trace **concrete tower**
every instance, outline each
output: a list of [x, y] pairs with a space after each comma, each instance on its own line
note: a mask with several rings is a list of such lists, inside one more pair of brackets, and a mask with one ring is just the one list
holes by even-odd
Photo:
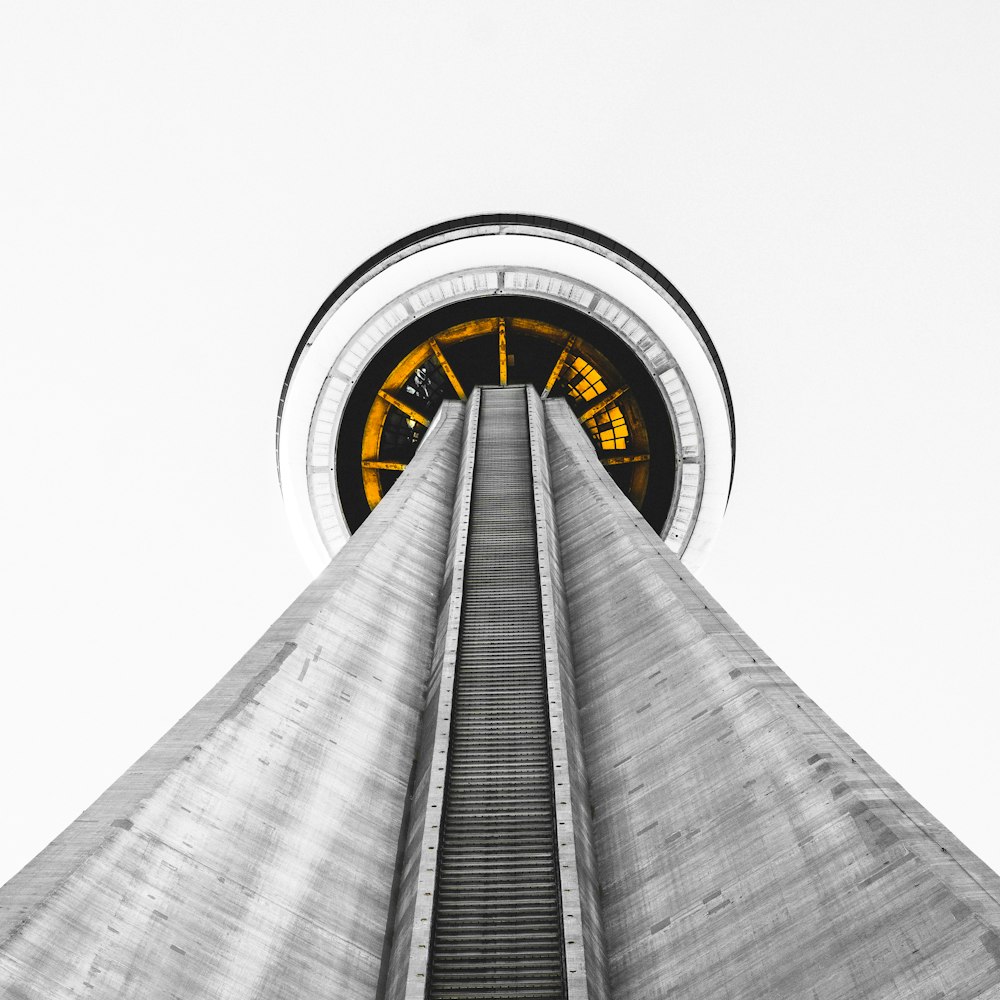
[[195, 998], [715, 998], [1000, 997], [1000, 880], [881, 769], [764, 655], [695, 579], [724, 511], [734, 471], [735, 423], [722, 364], [701, 322], [670, 282], [634, 253], [596, 233], [551, 219], [510, 215], [460, 219], [413, 234], [366, 261], [329, 296], [296, 349], [278, 406], [278, 468], [291, 522], [317, 577], [231, 672], [0, 893], [0, 995], [27, 1000], [76, 997]]

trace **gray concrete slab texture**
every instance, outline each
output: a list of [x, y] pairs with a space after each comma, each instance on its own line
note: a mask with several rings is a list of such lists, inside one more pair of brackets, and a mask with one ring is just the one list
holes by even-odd
[[314, 582], [198, 704], [0, 892], [0, 997], [16, 1000], [219, 1000], [347, 998], [354, 1000], [681, 1000], [1000, 999], [1000, 879], [911, 797], [764, 654], [695, 578], [726, 504], [736, 461], [733, 409], [718, 354], [690, 306], [659, 272], [625, 247], [581, 227], [535, 216], [499, 215], [456, 220], [424, 229], [376, 254], [332, 292], [298, 346], [281, 395], [278, 471], [295, 535], [318, 571]]
[[3, 890], [0, 986], [6, 997], [543, 997], [1000, 997], [1000, 881], [915, 802], [779, 670], [726, 615], [613, 484], [564, 399], [541, 402], [530, 387], [484, 389], [442, 408], [413, 463], [345, 549], [204, 700]]

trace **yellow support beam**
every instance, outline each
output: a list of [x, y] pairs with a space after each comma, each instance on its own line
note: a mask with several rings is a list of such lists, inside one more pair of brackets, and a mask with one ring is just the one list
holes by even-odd
[[575, 343], [576, 337], [569, 337], [566, 342], [560, 354], [541, 394], [542, 398], [547, 397], [554, 386], [559, 375], [566, 362], [568, 355]]
[[596, 402], [579, 416], [580, 423], [583, 423], [618, 399], [621, 395], [628, 391], [629, 386], [623, 386], [601, 396]]
[[460, 400], [466, 400], [466, 395], [463, 388], [450, 364], [445, 357], [435, 338], [430, 338], [428, 343], [442, 370], [448, 379]]
[[607, 457], [602, 457], [600, 460], [603, 465], [609, 466], [631, 464], [649, 461], [649, 454], [639, 454], [637, 455], [615, 455]]
[[395, 461], [391, 461], [372, 459], [362, 460], [362, 467], [366, 469], [384, 470], [391, 471], [403, 471], [406, 467], [406, 463]]
[[380, 389], [377, 395], [388, 403], [401, 411], [413, 420], [425, 426], [429, 426], [430, 422], [428, 418], [398, 398]]
[[499, 320], [499, 364], [500, 386], [506, 386], [508, 377], [508, 365], [507, 342], [505, 320], [502, 316]]

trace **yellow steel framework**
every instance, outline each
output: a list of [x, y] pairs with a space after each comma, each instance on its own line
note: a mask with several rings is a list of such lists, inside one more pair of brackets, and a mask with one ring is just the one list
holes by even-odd
[[[372, 401], [364, 427], [360, 457], [363, 485], [369, 506], [374, 509], [387, 487], [380, 474], [402, 471], [406, 464], [396, 455], [382, 453], [388, 417], [393, 408], [401, 413], [415, 437], [421, 427], [427, 427], [440, 398], [466, 399], [467, 392], [447, 355], [449, 347], [479, 338], [492, 338], [502, 386], [513, 376], [515, 381], [544, 383], [543, 396], [564, 394], [577, 411], [582, 425], [592, 439], [605, 466], [631, 466], [625, 492], [638, 507], [643, 503], [649, 478], [649, 439], [640, 406], [622, 377], [604, 354], [580, 337], [543, 321], [512, 316], [495, 316], [461, 323], [439, 332], [410, 350], [394, 367]], [[559, 345], [560, 352], [551, 371], [519, 372], [516, 358], [509, 352], [510, 335], [537, 337]], [[420, 394], [432, 369], [439, 369], [445, 397]]]
[[506, 323], [504, 318], [500, 316], [498, 324], [499, 356], [499, 377], [501, 386], [506, 386], [508, 378], [508, 355], [507, 346]]
[[430, 347], [442, 370], [448, 379], [460, 400], [464, 401], [466, 398], [466, 394], [454, 371], [437, 342], [435, 338], [430, 338], [427, 342]]

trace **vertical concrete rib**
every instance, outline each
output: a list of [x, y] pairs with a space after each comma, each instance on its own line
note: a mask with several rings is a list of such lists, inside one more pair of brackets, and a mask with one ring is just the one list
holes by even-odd
[[543, 404], [535, 390], [528, 388], [528, 414], [547, 683], [548, 688], [554, 786], [568, 991], [570, 1000], [605, 1000], [608, 996], [606, 960], [600, 909], [600, 890], [591, 833], [591, 812], [587, 777], [581, 745], [570, 632], [551, 486]]
[[[519, 387], [478, 390], [470, 400], [465, 457], [457, 494], [450, 592], [442, 610], [437, 656], [426, 710], [424, 739], [387, 995], [392, 998], [525, 997], [606, 997], [586, 791], [572, 701], [572, 677], [547, 474], [542, 413], [534, 391]], [[577, 857], [587, 854], [584, 878]]]
[[481, 390], [476, 388], [466, 404], [462, 452], [455, 492], [445, 573], [441, 595], [433, 662], [425, 699], [408, 834], [403, 861], [385, 992], [386, 1000], [423, 1000], [427, 990], [428, 961], [441, 819], [443, 813], [445, 774], [451, 724], [451, 711], [461, 615], [479, 418]]
[[372, 997], [377, 989], [404, 807], [434, 643], [434, 632], [461, 441], [462, 406], [442, 408], [418, 455], [386, 498], [344, 550], [235, 667], [189, 713], [50, 846], [0, 892], [0, 908], [6, 922], [0, 953], [0, 995], [26, 1000], [62, 998], [260, 998]]
[[441, 832], [438, 846], [428, 993], [430, 1000], [464, 997], [562, 997], [566, 996], [553, 778], [533, 488], [525, 389], [482, 389], [479, 427]]
[[751, 642], [646, 525], [605, 473], [564, 400], [546, 402], [551, 473], [573, 642], [580, 720], [594, 808], [594, 842], [601, 879], [610, 984], [615, 1000], [652, 996], [837, 999], [915, 996], [950, 999], [1000, 996], [1000, 879], [934, 820]]

